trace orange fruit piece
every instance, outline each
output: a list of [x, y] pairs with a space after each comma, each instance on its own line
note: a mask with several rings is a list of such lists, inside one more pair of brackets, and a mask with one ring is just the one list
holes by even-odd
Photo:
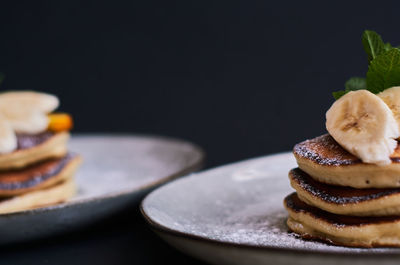
[[49, 130], [55, 132], [68, 131], [72, 129], [73, 125], [73, 121], [72, 116], [66, 113], [52, 113], [48, 115], [49, 121], [48, 131]]

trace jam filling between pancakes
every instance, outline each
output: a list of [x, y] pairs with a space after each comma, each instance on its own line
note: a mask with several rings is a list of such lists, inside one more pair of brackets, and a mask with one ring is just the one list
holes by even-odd
[[46, 131], [41, 133], [33, 135], [29, 134], [17, 134], [17, 145], [18, 143], [17, 150], [19, 150], [31, 148], [43, 143], [48, 140], [53, 136], [55, 135], [55, 132]]
[[22, 169], [14, 170], [9, 170], [0, 172], [0, 190], [14, 190], [28, 188], [35, 186], [54, 176], [58, 175], [63, 169], [76, 155], [72, 154], [68, 154], [62, 158], [46, 160], [29, 166]]

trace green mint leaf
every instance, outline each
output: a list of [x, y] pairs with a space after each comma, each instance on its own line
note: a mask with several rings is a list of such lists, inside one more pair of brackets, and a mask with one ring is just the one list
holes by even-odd
[[361, 77], [351, 77], [345, 84], [345, 86], [346, 90], [351, 91], [365, 89], [367, 88], [366, 83], [366, 79]]
[[393, 48], [391, 44], [388, 42], [384, 44], [384, 50], [387, 51]]
[[362, 42], [364, 49], [367, 54], [368, 58], [368, 62], [370, 62], [374, 59], [381, 53], [387, 49], [387, 44], [384, 44], [384, 43], [380, 35], [373, 31], [365, 30], [362, 36]]
[[336, 101], [338, 99], [347, 93], [345, 90], [340, 90], [342, 91], [337, 91], [332, 93], [332, 94]]
[[342, 96], [351, 91], [366, 89], [375, 94], [382, 92], [384, 90], [394, 86], [400, 86], [400, 46], [392, 46], [389, 42], [384, 43], [380, 35], [373, 31], [365, 30], [362, 36], [362, 42], [364, 49], [368, 56], [368, 70], [365, 78], [358, 77], [354, 77], [348, 80], [345, 84], [345, 90], [333, 92], [334, 99], [338, 99]]
[[373, 93], [378, 93], [386, 89], [400, 84], [400, 49], [394, 48], [384, 52], [371, 61], [369, 67], [366, 80], [367, 82], [367, 89]]
[[351, 77], [345, 84], [345, 90], [333, 92], [333, 96], [336, 100], [338, 99], [347, 93], [351, 91], [366, 89], [366, 79], [361, 77]]

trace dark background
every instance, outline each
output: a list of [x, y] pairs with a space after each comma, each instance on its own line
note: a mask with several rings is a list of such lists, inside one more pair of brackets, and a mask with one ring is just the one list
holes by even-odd
[[[9, 1], [0, 5], [0, 71], [7, 75], [2, 90], [33, 89], [57, 94], [62, 100], [61, 110], [74, 114], [76, 132], [123, 132], [159, 134], [187, 139], [201, 145], [208, 154], [208, 167], [275, 152], [290, 150], [297, 141], [324, 133], [325, 112], [333, 101], [332, 91], [341, 90], [345, 81], [353, 75], [364, 75], [367, 67], [366, 58], [361, 45], [361, 35], [364, 29], [374, 29], [394, 45], [400, 44], [399, 23], [400, 1], [354, 1], [193, 1], [189, 0], [173, 1], [68, 1]], [[196, 263], [166, 246], [146, 229], [137, 212], [122, 214], [79, 233], [28, 245], [11, 247], [4, 250], [4, 257], [15, 262], [38, 261], [51, 263], [95, 260], [102, 264], [121, 263], [157, 264], [163, 261]], [[140, 234], [132, 223], [140, 227]]]

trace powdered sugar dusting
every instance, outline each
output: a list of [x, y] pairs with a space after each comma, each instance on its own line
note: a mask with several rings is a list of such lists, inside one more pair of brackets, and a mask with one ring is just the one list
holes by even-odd
[[196, 164], [202, 159], [202, 155], [198, 149], [191, 144], [186, 142], [163, 138], [134, 136], [118, 136], [114, 137], [94, 136], [90, 136], [72, 137], [69, 148], [73, 151], [81, 155], [83, 159], [83, 163], [76, 175], [76, 179], [79, 192], [72, 200], [77, 200], [121, 192], [123, 191], [139, 189], [152, 185], [156, 182], [173, 175], [185, 168]]
[[352, 164], [361, 163], [361, 160], [351, 154], [340, 146], [329, 134], [325, 134], [315, 138], [307, 140], [295, 145], [293, 151], [297, 156], [309, 159], [322, 165], [348, 165]]
[[399, 249], [368, 249], [340, 247], [314, 241], [306, 241], [289, 232], [286, 225], [287, 213], [283, 206], [283, 198], [293, 191], [290, 187], [287, 172], [296, 165], [292, 154], [287, 153], [255, 159], [210, 170], [170, 183], [150, 194], [143, 202], [143, 208], [147, 216], [155, 223], [170, 230], [215, 241], [249, 246], [267, 247], [339, 253], [366, 253], [390, 252], [400, 253]]

